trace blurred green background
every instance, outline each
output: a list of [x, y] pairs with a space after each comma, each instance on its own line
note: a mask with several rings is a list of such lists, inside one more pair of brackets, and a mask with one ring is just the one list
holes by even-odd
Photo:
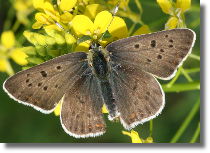
[[[104, 115], [106, 126], [106, 133], [100, 137], [81, 139], [77, 139], [66, 134], [62, 128], [59, 117], [55, 116], [54, 113], [46, 115], [30, 107], [20, 104], [12, 99], [4, 92], [2, 87], [3, 83], [9, 76], [5, 73], [0, 72], [0, 86], [1, 84], [0, 93], [0, 142], [9, 143], [67, 143], [69, 142], [80, 143], [84, 142], [89, 143], [131, 143], [131, 137], [122, 134], [123, 126], [118, 122], [110, 122], [107, 118], [107, 114]], [[190, 91], [175, 93], [177, 92], [165, 93], [166, 101], [165, 108], [159, 116], [153, 120], [153, 131], [152, 135], [154, 142], [163, 143], [168, 143], [173, 137], [184, 121], [195, 104], [198, 100], [200, 95], [200, 90], [192, 90]], [[142, 20], [149, 27], [152, 32], [163, 30], [166, 23], [169, 17], [169, 15], [162, 12], [161, 8], [155, 0], [140, 0], [143, 9]], [[191, 8], [185, 14], [186, 23], [187, 27], [195, 31], [196, 35], [196, 40], [195, 45], [192, 51], [193, 54], [200, 56], [200, 0], [192, 0]], [[200, 120], [200, 111], [197, 111], [192, 120], [178, 141], [178, 143], [188, 143], [193, 136]], [[6, 1], [0, 0], [0, 33], [3, 33], [3, 24], [8, 13], [9, 8], [11, 7], [10, 1]], [[23, 37], [23, 30], [37, 31], [31, 28], [31, 25], [35, 22], [34, 16], [36, 11], [29, 16], [31, 22], [30, 26], [21, 25], [16, 32], [15, 35], [17, 39]], [[138, 132], [141, 138], [146, 139], [149, 135], [149, 122], [147, 122], [134, 128], [134, 130]], [[185, 68], [200, 68], [200, 61], [192, 58], [188, 57], [183, 66]], [[190, 76], [194, 81], [200, 81], [200, 72], [195, 73], [191, 73]], [[11, 60], [11, 64], [16, 72], [21, 71], [21, 66], [19, 66]], [[136, 5], [133, 0], [128, 4], [133, 11], [138, 12]], [[178, 83], [188, 82], [186, 78], [181, 74], [176, 82]], [[128, 28], [133, 24], [129, 19], [125, 19]], [[30, 42], [25, 41], [23, 46], [31, 46]], [[165, 81], [159, 80], [161, 84], [165, 84], [170, 81]], [[142, 25], [137, 25], [136, 28], [137, 29]], [[200, 142], [199, 136], [196, 142]], [[16, 19], [14, 17], [12, 21], [13, 23]]]

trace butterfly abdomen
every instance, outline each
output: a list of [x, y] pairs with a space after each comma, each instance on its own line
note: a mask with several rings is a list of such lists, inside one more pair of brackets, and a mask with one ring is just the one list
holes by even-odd
[[93, 70], [92, 68], [93, 73], [99, 81], [100, 83], [101, 91], [104, 101], [104, 102], [109, 113], [110, 118], [111, 120], [115, 118], [117, 113], [117, 109], [115, 101], [109, 80], [110, 67], [108, 57], [105, 52], [102, 52], [105, 50], [102, 50], [94, 48], [94, 51], [89, 54], [93, 54], [89, 57], [93, 58], [90, 60], [92, 61], [91, 64], [93, 68]]
[[116, 117], [117, 117], [117, 108], [113, 94], [110, 83], [109, 84], [108, 80], [106, 81], [101, 81], [101, 83], [100, 84], [103, 97], [106, 107], [109, 113], [109, 117], [111, 121], [112, 120]]

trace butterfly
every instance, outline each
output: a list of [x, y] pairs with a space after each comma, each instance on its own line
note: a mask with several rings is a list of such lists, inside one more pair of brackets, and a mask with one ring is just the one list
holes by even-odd
[[61, 99], [61, 109], [60, 118], [62, 126], [68, 134], [77, 138], [93, 137], [101, 135], [106, 132], [106, 127], [102, 108], [104, 103], [109, 114], [109, 119], [112, 120], [119, 117], [124, 128], [129, 130], [135, 127], [136, 125], [141, 124], [154, 118], [163, 110], [165, 103], [165, 96], [161, 86], [155, 77], [165, 80], [171, 79], [175, 74], [178, 68], [187, 57], [191, 51], [195, 41], [195, 33], [189, 29], [172, 29], [143, 35], [133, 36], [118, 40], [109, 44], [104, 48], [97, 44], [93, 43], [90, 47], [89, 53], [83, 52], [76, 52], [63, 55], [36, 66], [17, 73], [7, 79], [4, 83], [3, 87], [9, 96], [20, 103], [34, 107], [35, 109], [47, 114], [52, 112], [57, 106]]

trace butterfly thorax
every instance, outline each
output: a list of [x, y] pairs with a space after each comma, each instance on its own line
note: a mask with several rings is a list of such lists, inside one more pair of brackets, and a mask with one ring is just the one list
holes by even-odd
[[109, 63], [109, 59], [108, 52], [100, 46], [98, 46], [94, 44], [95, 45], [91, 45], [89, 52], [90, 52], [88, 58], [88, 62], [92, 68], [93, 74], [102, 81], [108, 80], [107, 79], [109, 72], [110, 68]]

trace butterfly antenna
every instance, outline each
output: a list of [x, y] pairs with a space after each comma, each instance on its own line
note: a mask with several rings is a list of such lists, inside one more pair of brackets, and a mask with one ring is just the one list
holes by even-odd
[[117, 12], [119, 7], [119, 3], [118, 3], [115, 9], [114, 14], [111, 21], [108, 26], [107, 28], [101, 37], [98, 42], [100, 42], [103, 37], [107, 31], [113, 20]]
[[56, 25], [65, 31], [70, 34], [77, 39], [82, 41], [83, 42], [84, 42], [89, 45], [89, 44], [80, 38], [74, 35], [70, 32], [68, 31], [64, 28], [56, 21], [54, 21]]

